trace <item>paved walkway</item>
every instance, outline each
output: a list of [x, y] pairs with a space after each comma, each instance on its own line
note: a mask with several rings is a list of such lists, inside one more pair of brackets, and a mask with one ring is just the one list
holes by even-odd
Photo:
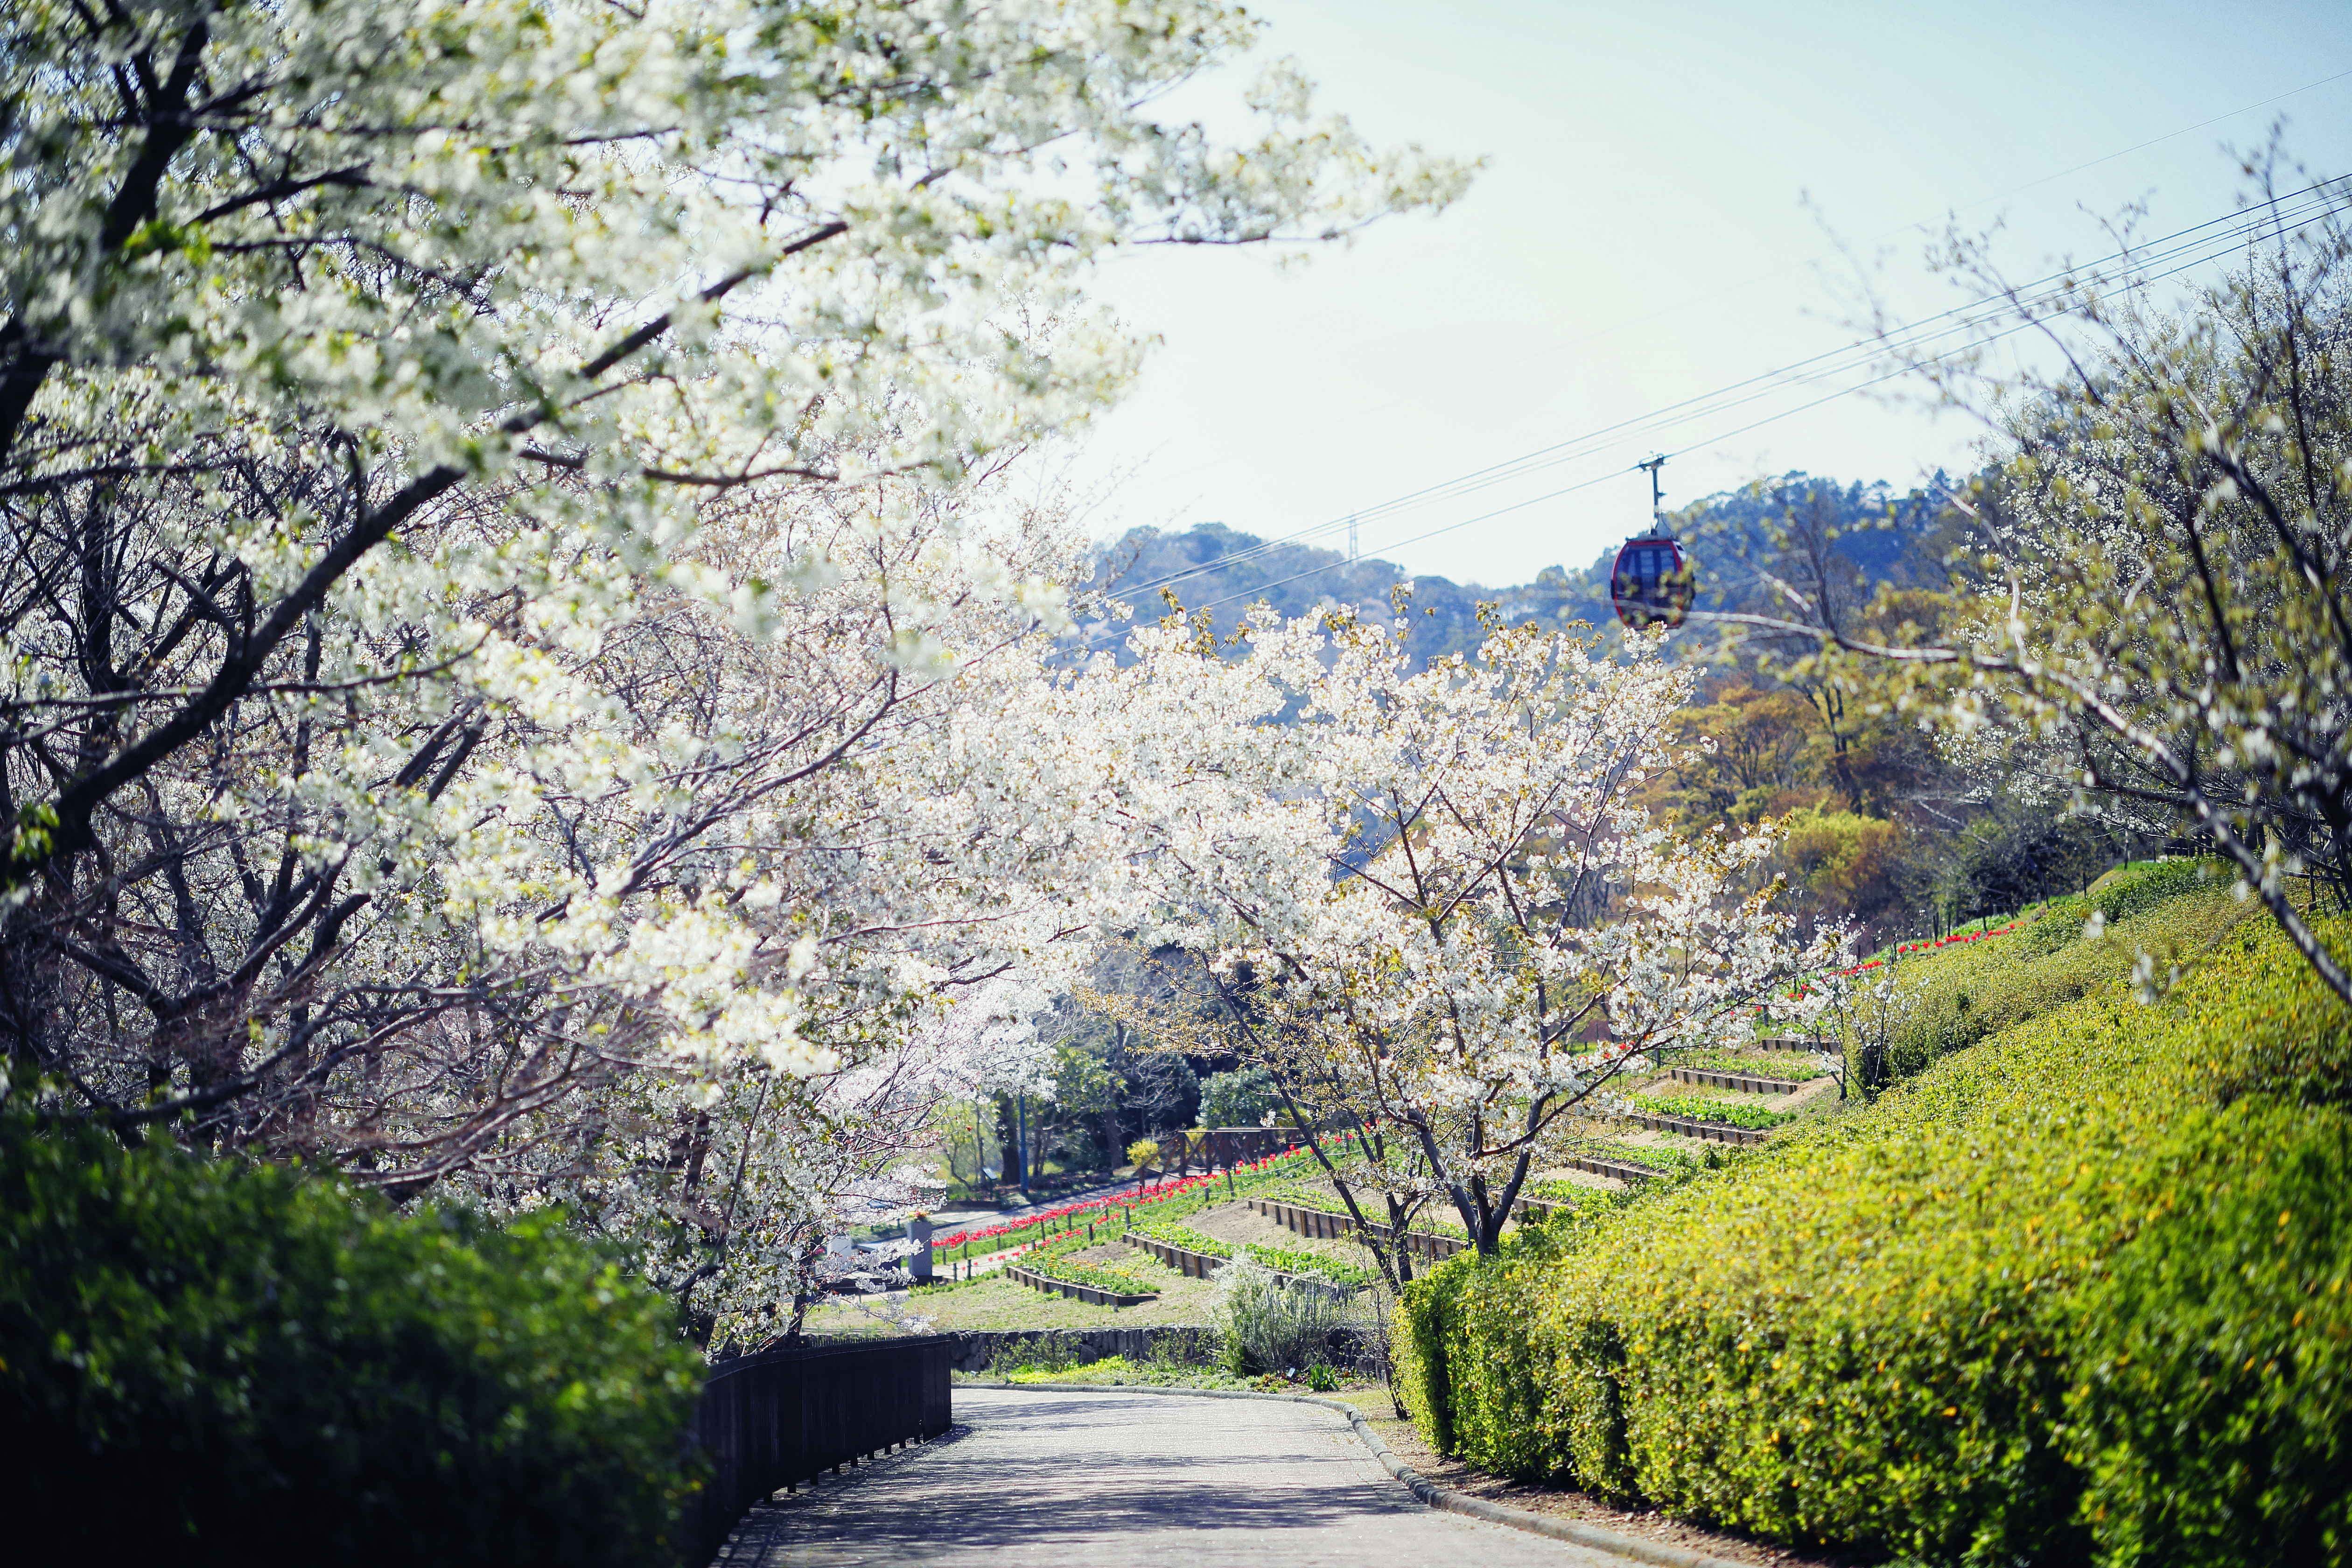
[[1628, 1560], [1423, 1507], [1386, 1471], [1339, 1414], [1320, 1406], [1269, 1401], [961, 1386], [953, 1393], [957, 1429], [947, 1437], [893, 1455], [751, 1512], [722, 1562], [733, 1568], [837, 1568], [912, 1563], [965, 1568], [1031, 1563], [1063, 1568], [1276, 1568], [1327, 1563], [1338, 1568], [1632, 1568]]

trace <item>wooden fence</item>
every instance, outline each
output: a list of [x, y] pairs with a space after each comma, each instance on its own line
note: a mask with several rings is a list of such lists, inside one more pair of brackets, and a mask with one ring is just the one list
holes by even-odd
[[804, 1484], [823, 1473], [908, 1444], [943, 1436], [952, 1425], [950, 1370], [957, 1349], [952, 1336], [939, 1335], [865, 1343], [773, 1350], [720, 1363], [707, 1378], [694, 1424], [693, 1440], [710, 1465], [705, 1485], [680, 1519], [687, 1568], [700, 1568], [714, 1559], [736, 1524], [753, 1504], [780, 1489]]

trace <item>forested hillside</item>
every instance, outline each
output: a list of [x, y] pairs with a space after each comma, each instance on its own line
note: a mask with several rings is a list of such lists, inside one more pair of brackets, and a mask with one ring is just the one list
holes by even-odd
[[[1784, 860], [1793, 899], [1810, 919], [1859, 921], [1876, 935], [1936, 929], [2083, 883], [2129, 849], [2117, 834], [2064, 824], [1953, 766], [1864, 674], [1827, 680], [1791, 670], [1792, 646], [1708, 619], [1709, 614], [1786, 611], [1775, 580], [1823, 591], [1840, 612], [1865, 621], [1941, 624], [1961, 530], [1945, 475], [1913, 491], [1794, 472], [1698, 501], [1672, 515], [1672, 526], [1698, 564], [1698, 612], [1671, 646], [1674, 657], [1701, 667], [1694, 700], [1675, 720], [1680, 758], [1646, 797], [1661, 817], [1690, 826], [1790, 818]], [[1495, 586], [1408, 573], [1393, 563], [1204, 524], [1179, 533], [1139, 528], [1097, 550], [1097, 583], [1147, 623], [1176, 604], [1230, 637], [1254, 605], [1298, 617], [1337, 602], [1384, 621], [1399, 584], [1407, 584], [1408, 647], [1416, 665], [1480, 646], [1482, 604], [1505, 622], [1562, 629], [1581, 622], [1611, 647], [1622, 636], [1608, 595], [1614, 545], [1581, 565], [1544, 564], [1522, 583]], [[1125, 628], [1098, 619], [1071, 640], [1072, 647], [1118, 648]]]
[[[1413, 652], [1419, 660], [1475, 649], [1480, 640], [1477, 606], [1491, 602], [1507, 622], [1534, 621], [1550, 629], [1582, 621], [1606, 637], [1616, 633], [1608, 584], [1616, 552], [1613, 544], [1580, 567], [1550, 563], [1531, 572], [1526, 581], [1499, 586], [1411, 573], [1394, 563], [1300, 542], [1268, 541], [1213, 522], [1178, 532], [1136, 528], [1097, 550], [1097, 584], [1144, 620], [1167, 613], [1170, 594], [1186, 611], [1206, 611], [1221, 635], [1231, 634], [1253, 605], [1265, 603], [1285, 616], [1303, 616], [1334, 601], [1385, 616], [1397, 584], [1410, 584]], [[1780, 564], [1768, 525], [1790, 522], [1820, 533], [1854, 592], [1865, 598], [1880, 584], [1897, 590], [1941, 589], [1954, 537], [1941, 500], [1947, 481], [1940, 473], [1927, 489], [1898, 494], [1884, 483], [1847, 482], [1794, 472], [1708, 498], [1672, 514], [1673, 527], [1698, 562], [1701, 611], [1759, 609], [1772, 601], [1766, 576]], [[1097, 618], [1079, 634], [1087, 646], [1113, 647], [1121, 640], [1117, 622]], [[1684, 656], [1720, 660], [1712, 637], [1686, 637]]]

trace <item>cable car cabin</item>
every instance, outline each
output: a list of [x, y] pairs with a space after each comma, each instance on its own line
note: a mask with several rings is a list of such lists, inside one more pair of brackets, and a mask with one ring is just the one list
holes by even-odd
[[1638, 630], [1658, 623], [1675, 627], [1682, 624], [1695, 598], [1695, 571], [1674, 540], [1661, 535], [1628, 540], [1619, 552], [1612, 574], [1612, 595], [1615, 612], [1626, 626]]

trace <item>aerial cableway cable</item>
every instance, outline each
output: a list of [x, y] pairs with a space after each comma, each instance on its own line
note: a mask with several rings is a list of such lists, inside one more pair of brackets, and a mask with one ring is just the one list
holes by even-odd
[[[2208, 220], [2082, 267], [2063, 269], [2000, 295], [1989, 296], [1860, 340], [1446, 479], [1307, 529], [1124, 588], [1136, 595], [1247, 563], [1327, 532], [1435, 501], [1465, 496], [1523, 475], [1595, 458], [1610, 439], [1675, 429], [1748, 405], [1779, 393], [1807, 388], [1868, 368], [1892, 352], [1919, 355], [1896, 368], [1682, 445], [1685, 453], [1763, 426], [2029, 330], [2078, 297], [2083, 274], [2120, 262], [2132, 262], [2137, 287], [2167, 280], [2237, 251], [2257, 234], [2296, 226], [2339, 209], [2352, 188], [2352, 175], [2315, 183], [2270, 205]], [[1612, 471], [1392, 542], [1384, 548], [1393, 550], [1592, 487], [1618, 475]], [[1214, 607], [1330, 569], [1319, 565], [1196, 608]], [[1964, 332], [1982, 333], [1928, 353], [1938, 339]], [[2003, 323], [1997, 331], [1981, 332], [1994, 320]]]

